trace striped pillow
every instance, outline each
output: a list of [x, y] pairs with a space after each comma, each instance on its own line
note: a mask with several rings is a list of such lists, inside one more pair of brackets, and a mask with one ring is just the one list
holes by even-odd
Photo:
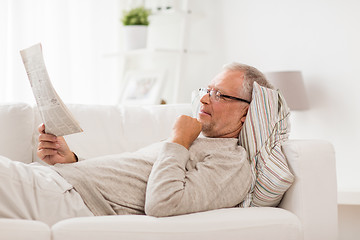
[[289, 119], [289, 110], [283, 97], [279, 92], [268, 88], [262, 87], [254, 81], [253, 98], [249, 108], [245, 122], [239, 136], [239, 143], [247, 150], [253, 173], [253, 182], [250, 191], [245, 199], [239, 206], [246, 207], [277, 206], [280, 202], [284, 194], [294, 181], [294, 177], [287, 164], [286, 158], [282, 152], [281, 145], [284, 141], [288, 139], [288, 134], [290, 130]]

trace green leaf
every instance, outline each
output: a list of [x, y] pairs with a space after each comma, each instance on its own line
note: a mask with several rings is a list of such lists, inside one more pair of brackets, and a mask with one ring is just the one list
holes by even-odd
[[151, 13], [151, 10], [147, 9], [146, 9], [142, 6], [130, 10], [128, 11], [123, 11], [123, 16], [121, 20], [124, 26], [125, 25], [149, 25], [148, 17]]

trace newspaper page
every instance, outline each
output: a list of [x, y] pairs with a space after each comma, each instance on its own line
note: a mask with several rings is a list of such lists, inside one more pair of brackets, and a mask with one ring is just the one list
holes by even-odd
[[42, 120], [45, 125], [45, 132], [51, 134], [58, 136], [62, 136], [80, 132], [83, 131], [69, 110], [60, 98], [53, 87], [46, 69], [42, 52], [42, 47], [40, 43], [20, 51], [21, 56], [25, 67], [40, 114]]

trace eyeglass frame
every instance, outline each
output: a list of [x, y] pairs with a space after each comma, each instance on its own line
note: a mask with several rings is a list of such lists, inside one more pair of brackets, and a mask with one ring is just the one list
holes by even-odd
[[[221, 98], [226, 98], [230, 99], [244, 102], [250, 104], [250, 101], [240, 98], [228, 95], [222, 94], [219, 90], [213, 89], [204, 88], [200, 88], [198, 89], [199, 93], [201, 92], [205, 92], [207, 93], [202, 96], [209, 94], [209, 98], [210, 97], [214, 94], [211, 92], [215, 92], [215, 99], [218, 103]], [[218, 96], [218, 101], [217, 99]]]

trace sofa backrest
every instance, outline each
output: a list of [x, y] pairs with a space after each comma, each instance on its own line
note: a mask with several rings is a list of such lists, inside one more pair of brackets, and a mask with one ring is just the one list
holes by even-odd
[[32, 106], [24, 103], [9, 103], [7, 104], [0, 104], [0, 155], [10, 158], [10, 159], [23, 162], [28, 163], [32, 162], [32, 154], [33, 148], [32, 139], [34, 128], [34, 115]]
[[[84, 132], [66, 136], [64, 136], [71, 149], [75, 152], [82, 158], [90, 158], [104, 155], [120, 153], [126, 151], [133, 151], [152, 143], [169, 138], [173, 123], [177, 116], [184, 114], [191, 115], [191, 105], [187, 104], [134, 106], [116, 106], [94, 105], [86, 105], [74, 104], [68, 106], [70, 110], [78, 121]], [[41, 123], [41, 119], [37, 110], [35, 107], [35, 113], [34, 130]], [[38, 134], [36, 131], [33, 137], [34, 146], [37, 146], [38, 138]], [[36, 149], [34, 147], [33, 156], [34, 161], [40, 161], [36, 155]]]

